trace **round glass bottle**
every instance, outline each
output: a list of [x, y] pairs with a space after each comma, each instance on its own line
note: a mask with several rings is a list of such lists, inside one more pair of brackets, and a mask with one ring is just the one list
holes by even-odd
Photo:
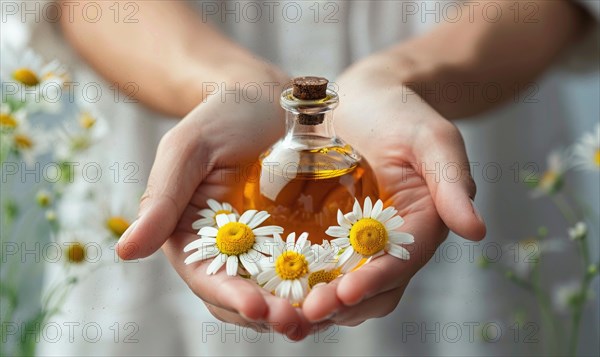
[[283, 91], [280, 98], [281, 105], [286, 111], [286, 135], [260, 156], [254, 173], [248, 177], [244, 190], [244, 209], [266, 210], [271, 213], [268, 223], [283, 226], [286, 232], [308, 232], [311, 242], [319, 243], [328, 238], [324, 233], [329, 226], [337, 224], [337, 211], [347, 212], [351, 211], [355, 198], [362, 204], [367, 195], [374, 201], [378, 199], [378, 190], [375, 176], [365, 159], [348, 144], [335, 135], [333, 124], [333, 109], [339, 104], [339, 98], [336, 92], [327, 88], [327, 80], [319, 77], [303, 77], [292, 80], [293, 85]]

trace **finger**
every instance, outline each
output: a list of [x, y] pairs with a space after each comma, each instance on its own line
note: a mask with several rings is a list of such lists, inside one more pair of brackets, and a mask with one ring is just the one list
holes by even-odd
[[320, 322], [328, 319], [333, 316], [334, 313], [344, 305], [337, 296], [337, 286], [341, 279], [340, 277], [327, 284], [317, 286], [313, 288], [307, 296], [302, 306], [302, 310], [306, 318], [314, 323]]
[[412, 213], [405, 216], [406, 222], [402, 227], [403, 231], [410, 233], [415, 237], [415, 243], [403, 246], [410, 252], [410, 258], [406, 261], [387, 254], [379, 257], [365, 264], [358, 269], [342, 276], [338, 284], [336, 293], [339, 300], [346, 306], [353, 306], [368, 298], [397, 288], [406, 284], [416, 272], [424, 266], [434, 254], [437, 248], [443, 241], [447, 231], [440, 221], [434, 210], [425, 210], [418, 212]]
[[122, 259], [134, 259], [146, 257], [158, 250], [173, 232], [185, 208], [188, 204], [195, 190], [202, 180], [206, 173], [202, 166], [207, 162], [207, 153], [198, 142], [199, 134], [191, 121], [187, 122], [183, 120], [180, 124], [164, 136], [160, 142], [154, 164], [149, 177], [146, 191], [142, 198], [137, 219], [123, 235], [116, 247], [117, 252]]
[[302, 340], [304, 338], [310, 333], [312, 325], [300, 314], [296, 308], [291, 305], [289, 301], [267, 293], [265, 297], [268, 307], [268, 313], [265, 319], [265, 323], [273, 330], [281, 334], [285, 334], [290, 339], [296, 341]]
[[163, 247], [164, 252], [171, 264], [196, 295], [203, 300], [208, 303], [235, 313], [239, 313], [247, 319], [257, 321], [265, 318], [268, 309], [263, 290], [253, 282], [238, 276], [228, 276], [224, 269], [213, 275], [207, 275], [206, 270], [212, 259], [190, 265], [184, 265], [183, 247], [192, 240], [197, 239], [196, 234], [177, 231]]
[[362, 302], [357, 305], [350, 307], [345, 307], [339, 310], [331, 320], [337, 324], [343, 326], [355, 326], [369, 319], [382, 317], [386, 316], [395, 310], [404, 292], [406, 286], [405, 284], [400, 287], [395, 289], [375, 296]]
[[473, 202], [477, 188], [470, 173], [470, 167], [461, 134], [453, 124], [445, 120], [441, 120], [421, 131], [415, 141], [416, 169], [425, 180], [432, 196], [437, 210], [444, 223], [455, 233], [470, 240], [481, 240], [485, 236], [486, 230], [485, 224]]
[[209, 311], [214, 317], [223, 322], [233, 324], [239, 327], [250, 328], [256, 331], [261, 332], [266, 332], [270, 330], [267, 324], [261, 321], [250, 321], [246, 319], [239, 314], [226, 310], [208, 303], [205, 303]]

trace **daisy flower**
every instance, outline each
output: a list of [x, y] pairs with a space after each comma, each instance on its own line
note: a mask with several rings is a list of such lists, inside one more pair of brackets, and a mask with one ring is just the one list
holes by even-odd
[[266, 226], [258, 227], [270, 216], [266, 211], [248, 210], [241, 215], [238, 219], [234, 213], [228, 214], [219, 214], [215, 216], [217, 227], [208, 226], [202, 227], [198, 233], [200, 239], [194, 240], [184, 248], [184, 253], [196, 249], [198, 250], [185, 259], [185, 264], [190, 264], [207, 259], [214, 258], [208, 266], [206, 271], [209, 275], [217, 273], [225, 263], [227, 275], [232, 276], [237, 275], [240, 261], [247, 272], [251, 275], [259, 274], [258, 261], [265, 249], [264, 243], [270, 241], [273, 234], [282, 233], [283, 229], [278, 226]]
[[[31, 107], [43, 110], [46, 109], [52, 111], [57, 109], [56, 103], [53, 103], [46, 99], [46, 95], [50, 98], [56, 98], [56, 91], [62, 87], [67, 77], [67, 73], [61, 64], [56, 60], [48, 63], [44, 63], [43, 59], [29, 48], [22, 53], [6, 46], [2, 52], [2, 66], [0, 73], [3, 82], [11, 82], [18, 87], [18, 91], [14, 99], [18, 103], [23, 103], [32, 104]], [[33, 98], [34, 103], [31, 103], [31, 98]]]
[[547, 168], [545, 172], [533, 182], [534, 188], [531, 195], [532, 198], [538, 198], [547, 195], [551, 195], [557, 192], [561, 189], [563, 182], [564, 174], [568, 169], [566, 152], [563, 150], [555, 150], [548, 155], [547, 162]]
[[331, 239], [332, 244], [344, 249], [339, 258], [339, 263], [346, 271], [350, 271], [359, 265], [363, 259], [371, 259], [387, 253], [400, 259], [407, 260], [411, 257], [408, 251], [401, 244], [410, 244], [414, 242], [414, 237], [408, 233], [396, 231], [404, 222], [394, 207], [383, 208], [383, 202], [379, 199], [373, 207], [371, 199], [367, 197], [364, 202], [364, 206], [361, 210], [359, 202], [355, 200], [353, 211], [345, 215], [339, 209], [337, 217], [339, 226], [332, 226], [327, 229], [326, 234], [336, 239]]
[[56, 156], [61, 160], [65, 160], [73, 158], [73, 156], [86, 151], [92, 146], [102, 139], [108, 131], [108, 125], [103, 117], [91, 110], [83, 110], [77, 114], [75, 118], [68, 123], [64, 124], [53, 132], [53, 138], [55, 142], [56, 152]]
[[313, 245], [311, 248], [315, 257], [315, 260], [320, 260], [323, 264], [323, 268], [317, 271], [311, 272], [308, 277], [308, 285], [311, 289], [318, 284], [325, 284], [329, 283], [346, 271], [342, 271], [342, 267], [338, 266], [338, 261], [337, 257], [339, 249], [336, 245], [331, 245], [329, 241], [324, 240], [321, 245]]
[[33, 164], [36, 160], [36, 159], [44, 154], [48, 151], [49, 145], [48, 138], [46, 134], [43, 130], [36, 127], [31, 127], [27, 121], [23, 121], [21, 124], [3, 138], [3, 140], [7, 140], [11, 145], [12, 149], [28, 164]]
[[213, 199], [208, 199], [207, 204], [210, 208], [203, 209], [197, 212], [204, 218], [196, 220], [192, 225], [192, 229], [198, 230], [206, 226], [216, 227], [217, 226], [215, 217], [220, 214], [233, 214], [237, 217], [239, 217], [238, 213], [232, 206], [232, 205], [226, 202], [220, 203]]
[[24, 109], [20, 109], [13, 112], [8, 104], [2, 103], [0, 106], [0, 131], [4, 132], [8, 132], [16, 129], [26, 118], [26, 113]]
[[593, 292], [588, 290], [587, 292], [582, 293], [581, 288], [581, 282], [574, 280], [565, 282], [555, 287], [552, 293], [552, 302], [555, 310], [561, 313], [567, 313], [571, 309], [575, 308], [579, 304], [585, 303], [594, 296]]
[[310, 243], [307, 239], [309, 233], [302, 233], [296, 241], [296, 233], [290, 233], [285, 242], [277, 232], [272, 247], [272, 257], [264, 257], [261, 261], [262, 272], [256, 277], [257, 281], [266, 290], [282, 298], [287, 299], [293, 304], [302, 302], [309, 290], [309, 277], [312, 272], [317, 272], [323, 270], [327, 265], [323, 259], [318, 259], [311, 248]]
[[573, 156], [574, 166], [579, 168], [591, 170], [600, 171], [600, 124], [596, 124], [595, 130], [582, 136], [578, 143], [575, 144], [573, 148]]
[[527, 279], [535, 266], [539, 261], [539, 259], [542, 254], [563, 252], [566, 246], [564, 239], [554, 238], [548, 238], [540, 239], [536, 237], [531, 237], [514, 243], [507, 244], [503, 248], [503, 255], [502, 257], [504, 265], [511, 269], [514, 274], [520, 278]]

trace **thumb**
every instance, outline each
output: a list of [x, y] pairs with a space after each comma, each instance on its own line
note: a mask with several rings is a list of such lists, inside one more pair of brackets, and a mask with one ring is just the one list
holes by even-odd
[[196, 189], [206, 175], [201, 165], [207, 162], [207, 152], [200, 143], [198, 139], [199, 135], [190, 124], [184, 120], [161, 138], [145, 192], [141, 199], [138, 218], [121, 237], [116, 247], [117, 254], [123, 259], [128, 260], [147, 257], [157, 251], [174, 231], [183, 213]]
[[416, 169], [425, 180], [432, 196], [437, 210], [441, 218], [451, 231], [465, 238], [477, 241], [483, 239], [486, 233], [486, 226], [473, 201], [476, 191], [476, 186], [470, 172], [470, 167], [462, 137], [457, 128], [450, 122], [443, 120], [420, 133], [425, 136], [416, 140], [415, 154], [417, 159]]

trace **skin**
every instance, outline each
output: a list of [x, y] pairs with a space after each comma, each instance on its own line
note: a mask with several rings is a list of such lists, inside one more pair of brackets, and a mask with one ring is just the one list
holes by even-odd
[[[331, 324], [354, 326], [368, 319], [387, 315], [396, 308], [409, 281], [429, 259], [451, 230], [466, 239], [479, 240], [485, 236], [485, 224], [472, 204], [476, 188], [468, 171], [468, 160], [461, 134], [448, 119], [464, 117], [484, 111], [512, 98], [514, 88], [526, 85], [544, 70], [564, 50], [584, 32], [589, 21], [581, 11], [570, 2], [528, 1], [537, 5], [536, 22], [514, 21], [513, 16], [504, 16], [497, 22], [486, 21], [477, 10], [473, 19], [441, 24], [428, 33], [366, 58], [348, 68], [336, 81], [340, 89], [341, 103], [335, 114], [337, 132], [367, 158], [378, 178], [381, 194], [387, 205], [394, 205], [407, 222], [401, 228], [417, 237], [408, 262], [385, 255], [327, 285], [316, 287], [307, 298], [301, 309], [267, 293], [256, 285], [238, 277], [227, 277], [224, 271], [212, 276], [205, 275], [207, 262], [184, 266], [183, 246], [198, 237], [190, 226], [208, 197], [228, 201], [238, 207], [242, 180], [223, 180], [231, 170], [253, 162], [258, 155], [283, 134], [282, 112], [277, 99], [262, 97], [257, 103], [224, 101], [219, 92], [206, 91], [202, 83], [225, 83], [228, 90], [236, 84], [274, 82], [282, 84], [289, 79], [282, 71], [251, 54], [217, 32], [180, 2], [139, 1], [138, 24], [115, 23], [109, 16], [92, 25], [76, 15], [74, 21], [62, 21], [63, 30], [71, 43], [94, 68], [108, 79], [119, 83], [136, 82], [140, 87], [134, 97], [156, 110], [182, 119], [161, 139], [146, 191], [140, 204], [139, 218], [122, 237], [117, 246], [118, 254], [125, 259], [144, 258], [161, 248], [181, 277], [218, 319], [263, 330], [273, 329], [297, 340]], [[480, 90], [456, 100], [428, 95], [425, 84], [497, 83], [504, 89], [500, 98], [491, 103]], [[460, 180], [436, 177], [423, 171], [435, 167], [436, 163], [460, 168]], [[499, 2], [505, 14], [511, 14], [511, 2]], [[161, 22], [160, 31], [156, 31], [155, 22]]]

